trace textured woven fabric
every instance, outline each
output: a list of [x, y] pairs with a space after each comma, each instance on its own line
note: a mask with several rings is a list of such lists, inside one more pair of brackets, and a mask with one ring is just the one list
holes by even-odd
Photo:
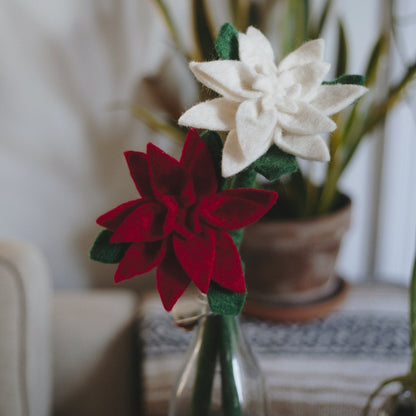
[[[317, 415], [358, 416], [372, 390], [385, 378], [405, 372], [409, 366], [410, 352], [408, 345], [407, 294], [404, 289], [386, 287], [354, 288], [342, 308], [325, 319], [299, 324], [288, 325], [243, 318], [243, 328], [264, 372], [272, 405], [273, 414], [281, 414], [286, 416]], [[151, 300], [146, 304], [142, 332], [145, 343], [145, 375], [148, 415], [153, 416], [166, 415], [171, 388], [182, 364], [185, 352], [194, 334], [184, 332], [173, 325], [171, 317], [165, 313], [157, 302]], [[387, 389], [374, 404], [374, 410], [392, 389]]]

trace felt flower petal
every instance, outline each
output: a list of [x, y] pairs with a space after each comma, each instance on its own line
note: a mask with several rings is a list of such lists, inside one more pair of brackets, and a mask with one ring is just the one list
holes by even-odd
[[252, 85], [254, 80], [253, 75], [249, 69], [240, 61], [225, 60], [223, 61], [214, 61], [198, 63], [192, 61], [189, 66], [197, 79], [209, 88], [229, 99], [236, 101], [241, 101], [245, 99], [254, 98], [259, 96], [258, 92], [252, 90]]
[[128, 151], [124, 153], [130, 172], [130, 174], [135, 184], [137, 189], [142, 197], [152, 197], [153, 193], [151, 185], [149, 171], [147, 155], [145, 153], [132, 151]]
[[245, 158], [250, 164], [256, 160], [266, 152], [272, 143], [273, 133], [276, 124], [277, 116], [277, 110], [273, 107], [264, 109], [262, 103], [254, 100], [247, 100], [242, 103], [239, 108], [236, 115], [237, 133], [238, 138], [242, 152]]
[[205, 211], [202, 216], [203, 220], [211, 226], [217, 229], [225, 231], [231, 231], [241, 228], [258, 220], [270, 209], [277, 199], [277, 192], [253, 189], [240, 189], [236, 188], [220, 192], [206, 202]]
[[192, 238], [185, 239], [175, 235], [173, 237], [173, 245], [175, 253], [179, 262], [189, 277], [203, 293], [207, 293], [211, 277], [216, 249], [215, 232], [206, 227], [203, 233], [199, 234], [195, 234]]
[[136, 209], [142, 205], [148, 202], [148, 200], [136, 199], [122, 204], [118, 206], [97, 218], [96, 223], [114, 232], [117, 228], [125, 219], [129, 215]]
[[227, 131], [235, 128], [235, 117], [239, 103], [225, 98], [215, 98], [215, 99], [197, 104], [188, 110], [179, 118], [178, 123], [185, 126], [190, 126], [202, 129], [207, 129], [217, 131]]
[[232, 291], [241, 293], [245, 293], [245, 282], [239, 253], [231, 237], [227, 233], [219, 232], [216, 237], [217, 247], [212, 275], [212, 280], [221, 286]]
[[184, 190], [188, 188], [190, 181], [189, 176], [185, 168], [175, 159], [157, 147], [150, 143], [147, 146], [147, 151], [150, 169], [150, 177], [154, 194], [156, 198], [161, 198], [166, 195], [181, 195]]
[[312, 41], [307, 42], [294, 51], [288, 55], [281, 61], [277, 67], [278, 71], [282, 71], [290, 69], [294, 67], [306, 64], [317, 61], [321, 61], [323, 58], [324, 47], [324, 43], [323, 39], [310, 40]]
[[290, 136], [282, 135], [276, 139], [276, 145], [281, 149], [286, 152], [305, 159], [325, 162], [330, 160], [330, 156], [328, 148], [323, 139], [319, 135], [303, 136]]
[[189, 174], [192, 179], [193, 187], [196, 197], [199, 198], [215, 193], [217, 190], [217, 178], [211, 154], [208, 147], [200, 137], [195, 129], [192, 129], [188, 134], [184, 147], [181, 160], [181, 165], [188, 167]]
[[359, 85], [337, 84], [335, 85], [323, 85], [318, 89], [317, 93], [310, 103], [313, 106], [319, 111], [326, 115], [333, 115], [349, 105], [369, 90], [367, 88]]
[[161, 204], [153, 202], [142, 205], [133, 211], [121, 224], [116, 230], [111, 238], [111, 242], [115, 243], [128, 242], [135, 242], [154, 241], [159, 240], [166, 236], [173, 229], [173, 224], [171, 224], [171, 229], [165, 229], [165, 221], [168, 211], [167, 207]]
[[307, 101], [311, 93], [314, 93], [321, 85], [323, 80], [330, 68], [330, 64], [323, 62], [313, 62], [308, 64], [303, 65], [292, 68], [279, 76], [279, 80], [285, 82], [289, 85], [299, 85], [301, 88], [301, 93], [302, 99]]
[[156, 276], [157, 284], [157, 288], [165, 310], [170, 311], [190, 283], [190, 279], [180, 265], [172, 248], [168, 248], [165, 257], [158, 268]]
[[296, 113], [285, 113], [281, 111], [277, 112], [277, 122], [284, 131], [289, 135], [311, 135], [333, 131], [336, 127], [336, 123], [309, 104], [300, 101], [297, 102], [298, 110]]
[[226, 140], [224, 144], [223, 152], [222, 157], [222, 176], [225, 178], [229, 177], [239, 172], [245, 168], [251, 163], [249, 159], [245, 157], [242, 151], [238, 138], [236, 130], [231, 130], [227, 136]]
[[238, 37], [239, 49], [239, 59], [245, 64], [253, 68], [264, 65], [264, 63], [270, 63], [274, 62], [274, 53], [269, 41], [259, 30], [251, 26], [247, 30], [246, 34], [240, 33]]
[[164, 256], [166, 249], [165, 245], [161, 242], [154, 242], [152, 243], [133, 243], [128, 249], [120, 263], [116, 271], [114, 279], [115, 283], [117, 283], [145, 273], [149, 271], [160, 264]]

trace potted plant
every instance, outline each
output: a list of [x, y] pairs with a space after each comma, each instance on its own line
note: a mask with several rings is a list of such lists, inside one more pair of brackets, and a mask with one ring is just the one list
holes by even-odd
[[[296, 320], [325, 314], [340, 300], [345, 292], [344, 281], [335, 278], [334, 267], [342, 235], [348, 228], [350, 216], [350, 199], [340, 193], [338, 186], [340, 178], [354, 156], [357, 149], [368, 134], [383, 123], [389, 111], [400, 99], [416, 73], [416, 62], [409, 66], [402, 76], [395, 84], [389, 85], [386, 96], [380, 99], [379, 94], [372, 93], [368, 94], [352, 106], [334, 116], [338, 128], [329, 136], [330, 161], [327, 166], [323, 181], [317, 185], [308, 174], [308, 167], [304, 166], [275, 183], [259, 182], [258, 186], [276, 188], [279, 194], [279, 203], [264, 220], [252, 227], [247, 227], [242, 251], [250, 293], [246, 306], [251, 313], [264, 317]], [[283, 56], [307, 40], [320, 37], [331, 12], [332, 0], [327, 0], [317, 16], [311, 16], [309, 0], [298, 2], [271, 0], [261, 2], [253, 0], [239, 1], [230, 0], [222, 4], [227, 7], [234, 27], [243, 32], [250, 24], [268, 33], [269, 38], [277, 38], [276, 57]], [[165, 69], [174, 65], [165, 65], [160, 74], [144, 79], [139, 90], [143, 101], [131, 105], [132, 113], [156, 130], [162, 132], [179, 141], [183, 140], [185, 130], [177, 126], [177, 119], [185, 108], [175, 92], [171, 97], [165, 88], [164, 77], [174, 75]], [[194, 48], [191, 52], [184, 45], [177, 29], [177, 23], [163, 0], [153, 0], [166, 22], [176, 51], [185, 63], [189, 60], [213, 60], [215, 28], [222, 23], [214, 20], [212, 11], [206, 1], [192, 0], [192, 35]], [[375, 91], [383, 80], [381, 76], [388, 49], [389, 34], [381, 33], [370, 53], [365, 72], [366, 86]], [[347, 39], [342, 19], [338, 18], [337, 62], [334, 73], [335, 78], [341, 77], [346, 71], [348, 56]], [[187, 81], [188, 89], [199, 92], [194, 101], [203, 101], [210, 97], [210, 91], [195, 84], [195, 80], [191, 78]], [[277, 259], [279, 266], [279, 276], [269, 275], [277, 268], [273, 265]], [[269, 247], [283, 247], [284, 251], [279, 254]], [[261, 269], [268, 271], [269, 276], [262, 277]], [[284, 242], [275, 241], [279, 234]], [[323, 242], [318, 241], [319, 235], [323, 237]], [[324, 251], [317, 255], [320, 246]], [[188, 70], [182, 67], [181, 74]]]

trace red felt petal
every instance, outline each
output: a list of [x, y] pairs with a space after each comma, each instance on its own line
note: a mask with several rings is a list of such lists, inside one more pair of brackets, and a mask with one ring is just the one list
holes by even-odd
[[184, 189], [188, 187], [191, 181], [186, 170], [178, 161], [167, 154], [157, 147], [150, 143], [147, 146], [147, 151], [150, 170], [150, 177], [154, 194], [159, 199], [167, 195], [175, 196], [179, 197], [182, 193]]
[[192, 128], [189, 132], [185, 143], [182, 155], [181, 162], [185, 167], [187, 167], [193, 182], [193, 187], [197, 196], [199, 197], [210, 195], [217, 191], [217, 178], [212, 159], [212, 157], [207, 146], [199, 136], [196, 130]]
[[134, 210], [121, 224], [116, 230], [111, 238], [111, 242], [117, 243], [126, 242], [147, 242], [159, 240], [163, 238], [172, 231], [173, 225], [170, 220], [171, 228], [165, 227], [165, 221], [168, 211], [165, 206], [157, 203], [147, 203]]
[[168, 249], [164, 259], [158, 268], [157, 273], [157, 288], [161, 298], [164, 308], [169, 312], [190, 283], [190, 279], [180, 265], [172, 249]]
[[104, 214], [97, 218], [96, 223], [114, 232], [117, 228], [125, 219], [129, 215], [137, 208], [141, 205], [149, 201], [142, 199], [139, 199], [131, 201], [122, 204]]
[[187, 239], [174, 235], [173, 240], [173, 246], [179, 262], [189, 277], [203, 293], [207, 293], [209, 287], [215, 254], [215, 232], [207, 228], [202, 234], [194, 235]]
[[135, 184], [138, 191], [142, 197], [152, 197], [153, 193], [151, 185], [149, 171], [147, 155], [145, 153], [132, 151], [128, 151], [124, 153], [130, 172], [130, 174]]
[[166, 245], [162, 242], [153, 242], [151, 243], [135, 243], [130, 246], [120, 263], [116, 271], [114, 278], [115, 283], [126, 280], [149, 271], [160, 264], [166, 252]]
[[202, 141], [198, 133], [197, 129], [189, 129], [185, 142], [183, 146], [182, 155], [179, 163], [187, 169], [189, 168], [193, 160], [195, 154]]
[[270, 209], [277, 199], [277, 193], [270, 191], [251, 189], [231, 189], [219, 193], [215, 195], [206, 202], [204, 208], [201, 212], [201, 216], [203, 220], [213, 227], [220, 230], [229, 231], [241, 228], [258, 220]]
[[236, 292], [243, 293], [246, 291], [245, 282], [239, 253], [231, 237], [226, 233], [219, 232], [216, 236], [216, 252], [214, 266], [212, 274], [212, 280], [225, 288]]

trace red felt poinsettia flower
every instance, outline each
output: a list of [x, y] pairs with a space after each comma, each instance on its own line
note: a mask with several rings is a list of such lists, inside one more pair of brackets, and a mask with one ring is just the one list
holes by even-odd
[[245, 226], [256, 221], [264, 215], [276, 200], [277, 194], [269, 191], [250, 189], [233, 189], [217, 192], [217, 179], [211, 155], [207, 146], [195, 130], [191, 129], [188, 134], [179, 162], [152, 144], [147, 144], [147, 153], [129, 151], [125, 153], [130, 172], [141, 198], [122, 204], [98, 218], [97, 223], [114, 233], [110, 241], [114, 243], [132, 243], [121, 260], [115, 274], [115, 282], [119, 282], [147, 272], [157, 266], [157, 287], [163, 304], [166, 310], [170, 310], [192, 280], [202, 293], [207, 293], [211, 280], [225, 288], [240, 293], [245, 293], [245, 283], [239, 253], [228, 232]]

